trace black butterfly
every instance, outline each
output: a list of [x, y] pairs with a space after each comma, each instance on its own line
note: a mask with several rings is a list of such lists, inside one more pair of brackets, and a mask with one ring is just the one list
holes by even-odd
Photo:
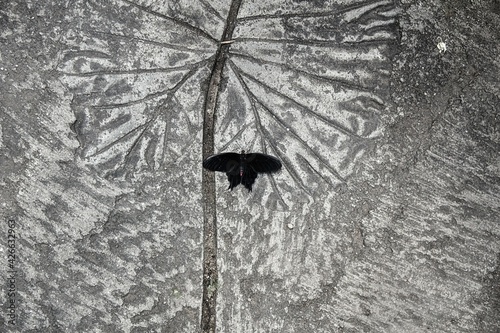
[[228, 189], [232, 189], [241, 183], [250, 191], [252, 191], [252, 186], [259, 173], [271, 173], [276, 172], [281, 169], [282, 165], [279, 159], [269, 155], [258, 153], [252, 153], [246, 154], [244, 150], [240, 154], [231, 152], [213, 155], [207, 158], [203, 163], [203, 167], [211, 171], [218, 171], [226, 173], [230, 184]]

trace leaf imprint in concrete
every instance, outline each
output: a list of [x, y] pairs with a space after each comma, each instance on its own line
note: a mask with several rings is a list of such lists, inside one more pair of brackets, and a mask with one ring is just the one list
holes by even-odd
[[[273, 187], [283, 193], [296, 190], [310, 192], [323, 184], [334, 186], [345, 179], [376, 137], [381, 135], [380, 115], [386, 107], [386, 86], [390, 68], [390, 57], [397, 37], [396, 11], [392, 1], [243, 1], [236, 22], [231, 42], [218, 94], [214, 152], [246, 150], [274, 155], [283, 161], [283, 172], [271, 179]], [[181, 162], [187, 149], [201, 145], [204, 100], [211, 70], [228, 15], [231, 1], [115, 1], [76, 1], [72, 13], [76, 18], [66, 34], [64, 42], [68, 46], [60, 61], [61, 78], [74, 94], [73, 109], [77, 119], [73, 127], [80, 142], [79, 156], [83, 161], [103, 174], [114, 177], [133, 174], [137, 177], [145, 172], [162, 169], [167, 160]]]

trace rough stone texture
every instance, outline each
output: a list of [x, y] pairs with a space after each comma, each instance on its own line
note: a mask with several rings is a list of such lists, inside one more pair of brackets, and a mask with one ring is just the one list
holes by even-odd
[[[252, 194], [241, 189], [226, 191], [225, 175], [217, 175], [219, 270], [217, 332], [500, 332], [500, 8], [497, 1], [425, 1], [321, 1], [243, 2], [221, 88], [217, 113], [216, 150], [264, 150], [283, 159], [284, 171], [275, 177], [259, 177]], [[230, 1], [152, 1], [132, 2], [124, 0], [103, 3], [90, 1], [33, 1], [3, 3], [0, 8], [0, 115], [2, 254], [0, 270], [3, 281], [11, 274], [7, 254], [8, 219], [16, 222], [16, 326], [2, 310], [0, 325], [12, 332], [196, 332], [200, 324], [202, 288], [202, 197], [201, 192], [202, 110], [213, 58], [230, 6]], [[3, 310], [8, 308], [8, 282], [0, 295]]]

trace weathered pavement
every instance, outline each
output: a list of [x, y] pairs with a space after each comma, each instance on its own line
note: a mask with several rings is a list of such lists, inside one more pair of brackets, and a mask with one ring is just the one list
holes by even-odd
[[[6, 3], [0, 9], [0, 115], [2, 252], [0, 270], [3, 282], [1, 326], [12, 332], [198, 332], [203, 321], [207, 331], [228, 332], [500, 332], [500, 112], [499, 70], [500, 6], [494, 1], [376, 1], [242, 2], [235, 15], [229, 14], [232, 2], [135, 2], [123, 0], [104, 3], [90, 1]], [[226, 177], [219, 175], [202, 190], [201, 163], [204, 153], [243, 149], [278, 155], [285, 165], [279, 176], [258, 178], [251, 194], [244, 190], [226, 191]], [[210, 88], [216, 90], [215, 129], [211, 140], [203, 134]], [[217, 247], [217, 280], [202, 278], [208, 243]], [[211, 82], [219, 49], [226, 58], [219, 82]], [[217, 234], [208, 235], [202, 224], [208, 213], [213, 214]], [[219, 45], [228, 22], [234, 19], [234, 30], [223, 49]], [[202, 311], [203, 297], [213, 297], [209, 311]]]

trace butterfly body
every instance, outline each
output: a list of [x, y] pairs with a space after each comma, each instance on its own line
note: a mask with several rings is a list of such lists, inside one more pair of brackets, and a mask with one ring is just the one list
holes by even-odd
[[259, 173], [271, 173], [279, 171], [282, 165], [278, 159], [269, 155], [258, 153], [252, 153], [246, 154], [244, 150], [240, 154], [231, 152], [213, 155], [207, 158], [203, 163], [203, 167], [211, 171], [225, 172], [228, 178], [229, 184], [229, 189], [232, 189], [240, 184], [244, 185], [249, 191], [252, 191], [252, 186]]

